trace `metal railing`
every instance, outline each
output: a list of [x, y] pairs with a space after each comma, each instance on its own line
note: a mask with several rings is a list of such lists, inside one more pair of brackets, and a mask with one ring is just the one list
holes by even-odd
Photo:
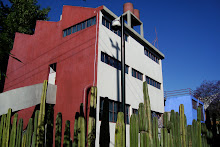
[[194, 91], [190, 88], [186, 88], [186, 89], [175, 90], [171, 91], [165, 91], [164, 94], [165, 99], [169, 97], [172, 97], [186, 95], [194, 95]]

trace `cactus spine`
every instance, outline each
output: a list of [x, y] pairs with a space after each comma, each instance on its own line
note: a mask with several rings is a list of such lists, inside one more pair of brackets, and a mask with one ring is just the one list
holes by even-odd
[[15, 113], [13, 121], [12, 128], [10, 136], [10, 141], [9, 146], [11, 147], [15, 147], [16, 131], [16, 128], [18, 115], [19, 114]]
[[95, 87], [91, 87], [91, 91], [90, 106], [89, 120], [88, 125], [88, 145], [87, 145], [88, 147], [93, 146], [95, 146], [96, 130], [96, 119], [95, 121], [96, 117], [96, 106], [97, 92], [97, 88]]
[[41, 97], [40, 109], [38, 119], [37, 137], [37, 143], [36, 141], [37, 146], [43, 146], [44, 144], [44, 135], [45, 137], [44, 133], [45, 129], [44, 127], [45, 127], [44, 123], [45, 113], [45, 105], [46, 101], [47, 85], [47, 80], [45, 80], [43, 84], [42, 96]]
[[138, 137], [139, 129], [138, 120], [138, 116], [136, 114], [132, 114], [130, 120], [130, 147], [138, 147]]
[[79, 129], [78, 136], [78, 147], [85, 147], [85, 120], [83, 110], [83, 105], [81, 102], [80, 111], [80, 115], [78, 121], [78, 131]]
[[124, 147], [125, 145], [125, 127], [124, 120], [124, 116], [123, 112], [118, 112], [117, 120], [116, 124], [115, 133], [115, 147]]
[[64, 136], [63, 147], [70, 147], [71, 146], [70, 141], [70, 122], [68, 119], [65, 124], [65, 129]]
[[55, 140], [55, 145], [56, 147], [60, 147], [61, 145], [61, 140], [62, 126], [62, 114], [59, 112], [58, 112], [56, 120], [56, 125]]

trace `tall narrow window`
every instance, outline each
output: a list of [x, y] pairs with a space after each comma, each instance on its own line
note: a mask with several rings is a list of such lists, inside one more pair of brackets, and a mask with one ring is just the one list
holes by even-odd
[[55, 85], [56, 77], [56, 67], [57, 63], [52, 63], [54, 64], [50, 64], [49, 68], [50, 68], [48, 80], [48, 83]]

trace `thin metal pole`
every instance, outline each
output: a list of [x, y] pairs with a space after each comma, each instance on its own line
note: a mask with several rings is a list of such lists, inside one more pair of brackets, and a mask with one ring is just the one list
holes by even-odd
[[122, 110], [124, 114], [125, 131], [124, 134], [125, 132], [125, 147], [126, 147], [126, 118], [125, 103], [125, 47], [124, 32], [124, 19], [122, 15], [121, 17], [121, 89], [122, 105]]

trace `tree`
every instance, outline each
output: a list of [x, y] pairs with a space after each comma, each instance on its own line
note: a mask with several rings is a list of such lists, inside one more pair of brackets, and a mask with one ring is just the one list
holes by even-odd
[[9, 56], [10, 56], [20, 62], [22, 62], [13, 55], [10, 52], [13, 47], [14, 38], [16, 32], [28, 34], [34, 34], [35, 27], [36, 23], [36, 20], [48, 20], [48, 14], [51, 8], [46, 8], [42, 9], [41, 10], [39, 5], [37, 5], [37, 0], [8, 0], [11, 4], [11, 6], [6, 5], [0, 0], [0, 64], [1, 62], [0, 71], [0, 92], [4, 91], [3, 90], [4, 83], [7, 67], [8, 60]]
[[211, 117], [212, 117], [215, 112], [216, 116], [216, 117], [219, 121], [220, 117], [220, 80], [216, 81], [203, 81], [201, 85], [199, 87], [198, 86], [194, 92], [194, 97], [196, 97], [203, 102], [204, 102], [205, 105], [207, 105], [207, 111], [208, 109]]

